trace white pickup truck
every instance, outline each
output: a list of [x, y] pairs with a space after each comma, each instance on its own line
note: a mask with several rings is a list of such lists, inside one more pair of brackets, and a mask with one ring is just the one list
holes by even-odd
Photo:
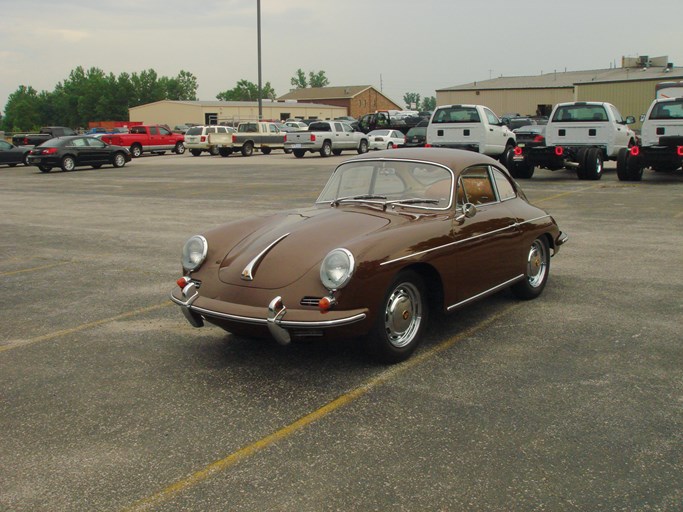
[[655, 99], [648, 109], [641, 128], [641, 145], [620, 150], [617, 160], [617, 174], [620, 181], [641, 181], [644, 168], [649, 167], [657, 171], [674, 171], [682, 167], [683, 163], [683, 97], [676, 98], [665, 98]]
[[251, 156], [255, 150], [267, 155], [274, 149], [284, 149], [284, 145], [285, 133], [279, 130], [276, 124], [271, 122], [255, 122], [243, 122], [238, 125], [236, 132], [227, 134], [219, 133], [211, 133], [208, 137], [208, 143], [217, 148], [220, 155], [226, 157], [236, 151], [240, 151], [243, 156]]
[[514, 153], [513, 161], [508, 168], [514, 178], [531, 178], [536, 166], [554, 170], [565, 168], [576, 170], [577, 177], [582, 180], [601, 180], [604, 160], [616, 160], [620, 150], [636, 145], [636, 135], [627, 125], [636, 121], [631, 115], [624, 120], [615, 105], [603, 102], [571, 102], [557, 104], [551, 113], [545, 132], [545, 144], [531, 147], [518, 146]]
[[440, 147], [464, 149], [482, 153], [500, 160], [505, 166], [511, 161], [513, 150], [516, 144], [515, 134], [487, 107], [480, 105], [445, 105], [437, 108], [432, 115], [427, 128], [426, 141], [428, 147]]
[[284, 147], [286, 151], [291, 150], [296, 158], [303, 158], [307, 152], [318, 152], [321, 157], [327, 157], [333, 154], [340, 155], [343, 150], [355, 150], [360, 154], [368, 152], [368, 138], [364, 133], [357, 131], [347, 123], [339, 121], [318, 121], [310, 124], [307, 131], [290, 132], [286, 134]]

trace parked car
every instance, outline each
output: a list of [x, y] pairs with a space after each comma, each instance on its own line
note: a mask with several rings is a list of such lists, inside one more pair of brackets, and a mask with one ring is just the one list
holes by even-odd
[[117, 168], [122, 167], [131, 160], [131, 154], [127, 148], [108, 144], [98, 138], [80, 135], [54, 138], [45, 142], [39, 146], [34, 147], [26, 158], [29, 165], [37, 166], [43, 172], [50, 172], [54, 167], [59, 167], [64, 171], [71, 171], [80, 166], [88, 166], [97, 169], [105, 165], [112, 165]]
[[400, 147], [424, 147], [426, 144], [426, 136], [427, 132], [428, 120], [425, 119], [416, 126], [407, 131], [404, 144], [398, 146]]
[[132, 157], [136, 158], [147, 152], [159, 154], [164, 154], [167, 149], [177, 154], [181, 154], [185, 153], [184, 138], [183, 134], [172, 133], [167, 127], [160, 125], [138, 125], [132, 127], [128, 133], [120, 134], [106, 134], [101, 136], [102, 140], [109, 144], [117, 145], [129, 148]]
[[0, 165], [6, 165], [13, 167], [19, 164], [28, 165], [26, 160], [30, 151], [33, 146], [16, 146], [4, 140], [0, 140]]
[[210, 125], [208, 126], [196, 126], [188, 128], [185, 133], [184, 144], [185, 148], [194, 156], [200, 156], [202, 152], [206, 152], [214, 156], [219, 154], [219, 148], [210, 142], [210, 134], [215, 133], [220, 133], [230, 135], [235, 132], [235, 128], [223, 126]]
[[40, 133], [29, 133], [15, 134], [12, 138], [12, 143], [18, 145], [35, 146], [55, 137], [72, 135], [76, 135], [76, 131], [68, 127], [54, 126], [41, 127]]
[[397, 130], [373, 130], [367, 134], [368, 140], [368, 146], [370, 150], [392, 149], [393, 148], [405, 144], [406, 137], [403, 133]]
[[308, 129], [308, 124], [305, 123], [301, 121], [286, 121], [284, 124], [289, 127], [292, 128], [297, 131], [304, 131]]
[[321, 157], [328, 157], [332, 155], [339, 155], [345, 150], [356, 150], [359, 154], [368, 152], [368, 139], [366, 135], [354, 129], [347, 123], [339, 121], [317, 121], [309, 126], [308, 130], [304, 132], [291, 132], [286, 134], [283, 148], [287, 151], [292, 151], [295, 157], [302, 159], [307, 152], [318, 152]]
[[190, 237], [182, 249], [182, 274], [170, 296], [192, 326], [201, 327], [206, 321], [242, 336], [271, 336], [284, 345], [295, 339], [349, 339], [362, 336], [369, 352], [383, 362], [395, 363], [411, 356], [435, 312], [451, 312], [473, 301], [508, 287], [521, 299], [537, 298], [547, 284], [551, 258], [567, 239], [549, 213], [530, 204], [516, 182], [499, 162], [482, 154], [460, 150], [419, 148], [390, 150], [357, 156], [338, 165], [314, 205], [308, 209], [264, 215], [260, 212]]

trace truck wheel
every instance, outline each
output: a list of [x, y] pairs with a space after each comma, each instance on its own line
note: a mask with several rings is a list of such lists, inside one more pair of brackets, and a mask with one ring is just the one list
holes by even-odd
[[269, 147], [262, 147], [261, 149], [261, 153], [265, 155], [269, 155], [271, 152], [271, 148]]
[[331, 143], [330, 141], [324, 141], [319, 153], [321, 157], [327, 157], [331, 156], [332, 152], [332, 148]]
[[215, 156], [219, 155], [219, 148], [215, 146], [211, 146], [208, 151], [211, 156]]
[[231, 155], [232, 154], [232, 150], [228, 148], [221, 147], [220, 149], [219, 147], [219, 153], [221, 157], [227, 157]]
[[142, 148], [140, 144], [134, 144], [130, 147], [130, 151], [133, 158], [137, 158], [141, 156], [142, 154]]
[[617, 157], [617, 176], [620, 181], [642, 181], [643, 167], [641, 158], [632, 156], [627, 148], [621, 148]]
[[576, 162], [578, 165], [576, 171], [578, 179], [582, 180], [586, 179], [585, 171], [586, 161], [587, 152], [588, 152], [587, 148], [582, 148], [577, 151], [576, 158]]
[[61, 165], [62, 170], [66, 172], [67, 171], [73, 171], [75, 167], [75, 160], [73, 157], [69, 156], [65, 156], [62, 160]]
[[201, 155], [202, 151], [198, 149], [191, 149], [190, 152], [192, 155], [193, 156], [197, 157]]
[[242, 155], [246, 157], [252, 156], [254, 148], [252, 143], [248, 142], [246, 142], [243, 146], [241, 150]]
[[333, 149], [332, 151], [333, 155], [338, 156], [342, 154], [342, 150], [340, 149]]
[[185, 150], [185, 146], [184, 146], [183, 142], [177, 142], [174, 148], [174, 152], [179, 155], [184, 154]]
[[295, 149], [294, 148], [293, 153], [296, 158], [303, 158], [305, 154], [306, 151], [301, 149]]
[[600, 180], [602, 176], [603, 166], [603, 158], [602, 151], [597, 148], [589, 148], [586, 154], [586, 158], [584, 168], [584, 179], [591, 180]]
[[507, 145], [504, 151], [499, 158], [499, 161], [509, 170], [514, 167], [514, 163], [513, 159], [514, 155], [514, 147], [511, 145]]
[[514, 163], [508, 168], [513, 178], [518, 179], [529, 179], [533, 176], [535, 168], [533, 165], [525, 161], [520, 163]]
[[358, 154], [363, 154], [368, 152], [368, 143], [367, 139], [364, 139], [360, 141], [359, 145], [358, 150], [357, 149]]

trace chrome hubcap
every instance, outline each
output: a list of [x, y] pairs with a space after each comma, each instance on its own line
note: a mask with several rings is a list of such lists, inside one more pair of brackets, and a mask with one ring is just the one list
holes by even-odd
[[536, 240], [531, 246], [528, 257], [527, 272], [527, 276], [530, 286], [535, 288], [542, 284], [547, 271], [547, 256], [545, 246], [540, 240]]
[[422, 316], [420, 293], [418, 289], [411, 283], [403, 283], [394, 289], [387, 302], [384, 317], [385, 330], [390, 343], [395, 347], [400, 348], [407, 346], [415, 337], [421, 324]]

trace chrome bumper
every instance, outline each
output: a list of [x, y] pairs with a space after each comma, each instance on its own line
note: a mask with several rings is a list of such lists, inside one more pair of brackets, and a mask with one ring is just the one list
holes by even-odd
[[[284, 318], [288, 311], [279, 295], [268, 304], [266, 318], [233, 314], [206, 308], [194, 304], [200, 296], [195, 283], [190, 282], [181, 290], [182, 297], [176, 297], [172, 291], [170, 297], [171, 301], [180, 306], [184, 316], [193, 327], [203, 327], [205, 317], [228, 321], [266, 326], [273, 337], [277, 342], [285, 345], [291, 342], [290, 330], [323, 329], [343, 326], [362, 321], [367, 317], [366, 312], [356, 312], [350, 315], [329, 320], [285, 320]], [[315, 314], [314, 310], [306, 312]]]

